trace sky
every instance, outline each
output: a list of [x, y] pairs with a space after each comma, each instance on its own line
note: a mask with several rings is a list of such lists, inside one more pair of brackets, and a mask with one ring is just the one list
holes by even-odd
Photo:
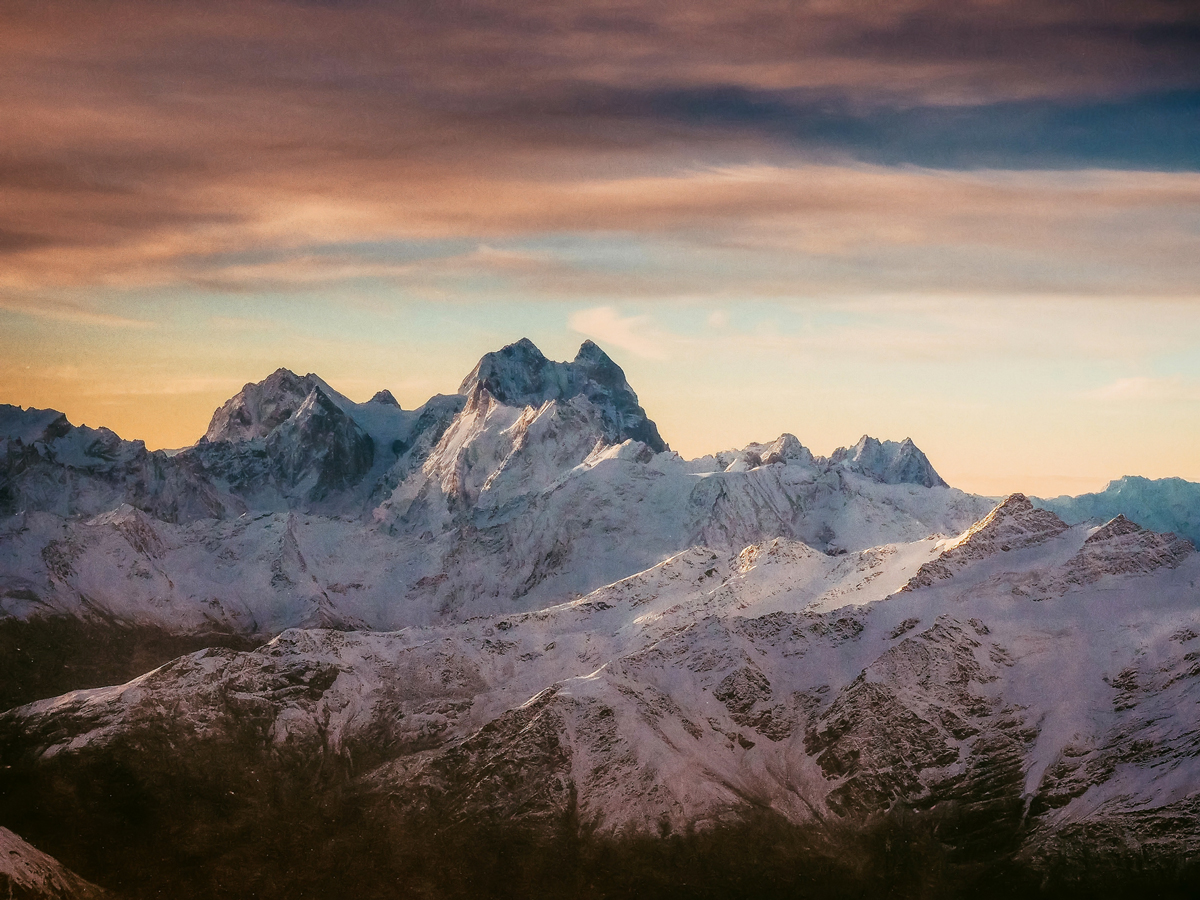
[[482, 354], [526, 335], [553, 359], [572, 359], [582, 339], [594, 339], [618, 362], [670, 446], [689, 457], [791, 433], [821, 455], [861, 437], [912, 438], [953, 486], [982, 493], [1080, 494], [1125, 475], [1200, 477], [1200, 6], [1189, 0], [809, 0], [333, 2], [0, 1], [0, 402], [50, 408], [156, 448], [192, 444], [225, 398], [281, 366], [317, 374], [357, 401], [387, 387], [407, 409], [454, 389]]

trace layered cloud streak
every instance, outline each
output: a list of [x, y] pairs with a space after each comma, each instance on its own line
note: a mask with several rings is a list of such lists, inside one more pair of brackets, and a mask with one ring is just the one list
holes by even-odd
[[[928, 288], [1177, 293], [1196, 283], [1195, 263], [1179, 250], [1196, 236], [1200, 127], [1200, 17], [1185, 4], [1006, 4], [664, 3], [146, 4], [125, 1], [102, 4], [7, 4], [0, 48], [7, 62], [0, 77], [6, 151], [0, 162], [0, 286], [11, 308], [65, 287], [201, 284], [240, 290], [375, 278], [444, 297], [460, 289], [459, 279], [512, 281], [535, 295], [640, 296], [737, 290], [768, 294]], [[481, 244], [509, 255], [487, 258]]]

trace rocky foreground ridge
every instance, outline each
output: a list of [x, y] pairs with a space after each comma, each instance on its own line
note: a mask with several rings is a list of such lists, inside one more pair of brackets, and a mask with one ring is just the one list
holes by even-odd
[[14, 900], [106, 900], [114, 895], [86, 881], [61, 865], [58, 861], [36, 849], [7, 829], [0, 827], [0, 893]]
[[[592, 344], [572, 363], [550, 363], [524, 341], [484, 358], [458, 394], [407, 413], [386, 396], [354, 405], [316, 378], [279, 371], [226, 403], [197, 447], [170, 457], [125, 444], [87, 469], [93, 433], [32, 410], [6, 414], [8, 493], [20, 508], [0, 523], [0, 569], [11, 640], [81, 669], [89, 634], [120, 635], [148, 661], [152, 632], [163, 660], [122, 684], [59, 694], [17, 665], [34, 697], [0, 715], [0, 822], [89, 879], [127, 896], [569, 896], [573, 897], [1186, 895], [1200, 880], [1200, 559], [1187, 539], [1146, 529], [1129, 516], [1072, 524], [1017, 493], [998, 504], [948, 488], [913, 444], [864, 441], [821, 460], [792, 437], [688, 462], [667, 450], [617, 368]], [[207, 497], [187, 514], [131, 499]], [[39, 649], [36, 628], [54, 628], [54, 641]]]

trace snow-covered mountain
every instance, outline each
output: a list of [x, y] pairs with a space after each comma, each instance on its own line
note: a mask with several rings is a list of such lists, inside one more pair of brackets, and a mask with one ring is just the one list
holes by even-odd
[[[1101, 528], [1069, 526], [1015, 494], [958, 537], [935, 536], [832, 556], [782, 537], [732, 552], [697, 546], [577, 599], [545, 608], [385, 633], [290, 629], [253, 653], [211, 649], [184, 657], [122, 686], [80, 692], [14, 709], [0, 718], [0, 749], [9, 767], [0, 778], [0, 791], [28, 796], [13, 825], [39, 831], [73, 801], [75, 785], [117, 762], [138, 798], [139, 814], [157, 822], [183, 801], [162, 773], [161, 747], [191, 759], [223, 759], [221, 769], [189, 770], [186, 791], [216, 792], [234, 766], [274, 785], [298, 764], [326, 791], [350, 792], [365, 812], [364, 829], [401, 828], [435, 808], [455, 820], [553, 831], [568, 816], [591, 835], [664, 834], [717, 826], [760, 809], [811, 827], [862, 825], [898, 806], [951, 823], [940, 840], [956, 854], [995, 853], [1039, 876], [1137, 863], [1147, 871], [1169, 870], [1200, 852], [1200, 663], [1200, 560], [1189, 542], [1117, 519]], [[120, 860], [105, 863], [108, 876], [123, 878]], [[113, 812], [101, 802], [96, 824]]]
[[[279, 370], [222, 405], [198, 444], [170, 456], [47, 411], [0, 406], [0, 675], [24, 680], [2, 696], [32, 701], [0, 715], [0, 821], [94, 881], [134, 896], [479, 896], [483, 869], [512, 896], [765, 896], [808, 886], [816, 896], [950, 896], [1191, 885], [1200, 848], [1200, 558], [1187, 538], [1151, 530], [1149, 510], [1191, 523], [1186, 487], [1125, 479], [1126, 489], [1071, 501], [987, 500], [948, 487], [914, 443], [863, 439], [823, 459], [790, 435], [689, 461], [670, 451], [616, 364], [588, 341], [572, 363], [552, 362], [523, 340], [484, 357], [455, 393], [406, 411], [385, 391], [356, 404], [315, 376]], [[47, 697], [40, 684], [92, 686], [118, 670], [133, 681]], [[145, 668], [122, 667], [107, 657], [127, 649]], [[1096, 518], [1114, 492], [1124, 515]]]
[[[51, 615], [97, 616], [169, 629], [271, 635], [295, 625], [381, 629], [533, 609], [581, 595], [700, 544], [728, 554], [769, 537], [796, 539], [831, 554], [960, 530], [985, 512], [988, 502], [947, 487], [912, 441], [881, 443], [865, 436], [853, 449], [817, 459], [792, 436], [688, 462], [668, 450], [617, 365], [589, 341], [571, 363], [550, 362], [527, 340], [485, 355], [453, 397], [438, 396], [411, 412], [385, 397], [356, 405], [312, 374], [301, 377], [282, 369], [244, 389], [218, 410], [199, 444], [170, 457], [109, 436], [111, 453], [68, 456], [59, 445], [82, 446], [94, 433], [43, 411], [6, 409], [8, 461], [4, 483], [12, 513], [0, 532], [0, 612], [23, 619]], [[178, 496], [199, 498], [188, 507]]]
[[148, 452], [141, 441], [124, 441], [109, 429], [71, 425], [63, 414], [53, 410], [26, 409], [0, 404], [0, 516], [10, 517], [32, 509], [68, 519], [100, 514], [126, 502], [151, 511], [156, 517], [169, 522], [224, 514], [224, 508], [212, 487], [163, 452]]
[[558, 363], [546, 359], [531, 341], [523, 339], [496, 352], [486, 354], [461, 384], [459, 394], [470, 396], [477, 390], [485, 391], [496, 400], [508, 406], [537, 408], [548, 402], [563, 403], [582, 396], [598, 411], [607, 443], [619, 443], [625, 440], [639, 441], [655, 453], [668, 450], [656, 427], [639, 404], [621, 369], [593, 342], [585, 340], [572, 363]]
[[1200, 485], [1180, 478], [1150, 479], [1138, 476], [1126, 476], [1111, 482], [1102, 492], [1045, 499], [1034, 498], [1034, 504], [1052, 511], [1071, 524], [1083, 522], [1101, 523], [1121, 514], [1147, 528], [1178, 533], [1200, 546]]

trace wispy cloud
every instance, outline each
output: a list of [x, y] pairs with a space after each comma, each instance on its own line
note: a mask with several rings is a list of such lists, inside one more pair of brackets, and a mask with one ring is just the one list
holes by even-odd
[[[383, 203], [370, 187], [347, 182], [337, 202], [310, 203], [306, 192], [321, 190], [314, 174], [293, 186], [248, 183], [221, 189], [240, 214], [221, 223], [161, 222], [143, 232], [131, 224], [112, 239], [76, 245], [69, 233], [6, 253], [0, 283], [10, 298], [43, 296], [52, 289], [98, 287], [132, 288], [187, 283], [232, 290], [307, 290], [332, 283], [368, 279], [415, 286], [435, 284], [453, 294], [455, 280], [490, 275], [545, 298], [794, 296], [930, 290], [946, 292], [1191, 295], [1200, 275], [1200, 256], [1192, 252], [1200, 216], [1200, 174], [1115, 172], [1057, 173], [945, 172], [865, 166], [795, 165], [703, 168], [659, 175], [587, 176], [545, 181], [532, 175], [477, 182], [450, 171], [425, 176], [430, 180], [393, 185], [395, 202]], [[31, 209], [27, 218], [48, 235], [111, 215], [107, 196], [82, 198], [72, 219]], [[414, 254], [404, 247], [413, 242], [452, 242], [465, 248]], [[544, 246], [545, 236], [574, 236], [562, 246]], [[628, 253], [602, 256], [595, 252], [622, 243]]]
[[1085, 393], [1086, 398], [1095, 401], [1114, 403], [1126, 403], [1200, 401], [1200, 383], [1179, 375], [1158, 377], [1148, 376], [1134, 376], [1117, 379], [1105, 385]]
[[672, 348], [680, 343], [678, 338], [657, 328], [649, 316], [642, 315], [628, 316], [622, 315], [612, 307], [604, 306], [574, 312], [569, 318], [569, 327], [576, 332], [594, 340], [604, 346], [616, 347], [644, 359], [662, 360], [670, 357]]
[[77, 325], [95, 326], [124, 329], [148, 329], [156, 327], [153, 322], [118, 315], [57, 299], [16, 298], [0, 296], [0, 310], [37, 319], [45, 319]]

